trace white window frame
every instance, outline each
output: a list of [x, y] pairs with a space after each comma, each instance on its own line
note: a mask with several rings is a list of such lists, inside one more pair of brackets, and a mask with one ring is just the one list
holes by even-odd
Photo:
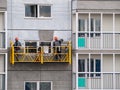
[[[4, 55], [4, 71], [0, 72], [0, 75], [3, 75], [4, 79], [4, 87], [5, 85], [4, 89], [7, 90], [7, 53], [0, 53], [0, 55]], [[0, 84], [1, 84], [1, 83], [0, 82]]]
[[[88, 32], [87, 25], [88, 27], [87, 23], [88, 25], [87, 21], [87, 17], [86, 19], [82, 18], [79, 18], [78, 21], [78, 32]], [[79, 25], [79, 20], [84, 20], [84, 31], [80, 31], [79, 28], [80, 30]]]
[[[87, 61], [88, 59], [77, 59], [80, 60], [84, 60], [85, 62], [85, 72], [79, 72], [78, 70], [79, 75], [80, 74], [85, 74], [85, 76], [87, 76], [86, 73], [89, 73], [91, 75], [93, 73], [93, 77], [92, 76], [88, 76], [92, 78], [100, 77], [101, 77], [101, 75], [99, 76], [94, 75], [98, 73], [99, 74], [101, 74], [101, 71], [100, 72], [96, 72], [96, 60], [100, 60], [100, 65], [101, 63], [101, 59], [100, 58], [90, 58], [90, 60], [92, 59], [93, 59], [94, 63], [94, 69], [92, 73], [90, 70], [91, 70], [91, 62], [89, 61], [88, 61], [89, 63], [88, 62], [89, 66], [90, 64], [89, 69], [88, 71], [87, 65]], [[78, 69], [79, 71], [79, 66], [78, 64]], [[100, 68], [101, 69], [101, 65]]]
[[[26, 9], [26, 5], [38, 5], [36, 4], [24, 4], [24, 8], [25, 12], [24, 10], [24, 17], [27, 18], [38, 18], [36, 17], [30, 17], [25, 15], [26, 14], [26, 10], [25, 9]], [[38, 12], [38, 11], [37, 10], [37, 12]]]
[[[47, 4], [49, 5], [38, 5], [39, 7], [38, 8], [39, 12], [39, 16], [37, 17], [42, 18], [50, 18], [51, 16], [51, 5]], [[45, 16], [41, 17], [40, 16], [40, 6], [50, 6], [50, 17], [43, 17]]]
[[[100, 29], [101, 27], [101, 20], [100, 19], [90, 18], [90, 29], [91, 27], [91, 19], [93, 19], [93, 31], [90, 31], [90, 35], [91, 38], [96, 37], [100, 37], [101, 36], [101, 32], [100, 34], [101, 30], [101, 29], [98, 31], [96, 31], [96, 20], [100, 20]], [[99, 34], [99, 36], [96, 36], [96, 34]], [[92, 37], [91, 35], [92, 33], [93, 35]]]
[[[101, 72], [96, 72], [96, 61], [99, 60], [100, 60], [100, 65], [101, 63], [101, 59], [95, 58], [91, 58], [89, 59], [95, 61], [93, 62], [94, 66], [93, 71], [92, 73], [91, 70], [91, 61], [89, 61], [90, 63], [89, 62], [90, 67], [89, 65], [90, 69], [89, 67], [90, 76], [93, 72], [93, 77], [89, 76], [90, 77], [92, 78], [97, 77], [101, 77], [99, 76], [94, 75], [98, 73], [99, 74], [102, 72], [100, 71]], [[101, 70], [101, 65], [100, 68]]]
[[[84, 19], [84, 18], [80, 18], [78, 19], [78, 33], [86, 33], [86, 35], [85, 35], [86, 37], [91, 37], [92, 39], [93, 37], [97, 38], [101, 36], [101, 33], [100, 33], [101, 32], [101, 19], [98, 18], [98, 19], [95, 18], [92, 18], [90, 17], [90, 19], [88, 19], [88, 18]], [[80, 31], [79, 29], [81, 28], [79, 27], [79, 20], [84, 20], [84, 31]], [[100, 20], [100, 30], [99, 31], [96, 31], [96, 20]], [[89, 29], [88, 29], [90, 27], [91, 28], [91, 19], [93, 19], [93, 31], [89, 31]], [[90, 26], [88, 22], [90, 22]], [[91, 36], [93, 34], [93, 36]], [[87, 21], [90, 20], [90, 21]], [[91, 29], [90, 30], [91, 30]], [[87, 32], [87, 33], [86, 32]], [[90, 34], [89, 34], [90, 33]], [[86, 35], [87, 35], [87, 36]], [[89, 36], [90, 35], [90, 36]]]
[[25, 90], [25, 86], [26, 82], [35, 82], [37, 85], [37, 90], [39, 90], [40, 86], [39, 83], [42, 82], [47, 82], [51, 83], [51, 90], [53, 90], [53, 82], [51, 81], [24, 81], [24, 90]]
[[[1, 31], [0, 29], [0, 33], [3, 35], [4, 33], [4, 37], [2, 38], [0, 38], [0, 42], [2, 42], [0, 45], [1, 46], [3, 47], [0, 47], [0, 49], [7, 49], [7, 11], [0, 11], [1, 14], [2, 12], [3, 16], [3, 30]], [[4, 42], [3, 44], [3, 40], [4, 38]], [[2, 36], [1, 35], [1, 37], [2, 37]]]
[[[26, 11], [25, 10], [24, 12], [24, 18], [28, 18], [41, 19], [51, 19], [52, 17], [52, 4], [31, 4], [28, 3], [24, 4], [24, 11], [25, 9], [26, 4], [27, 5], [37, 5], [37, 17], [28, 17], [25, 15]], [[40, 9], [39, 7], [41, 6], [50, 6], [51, 12], [50, 13], [50, 17], [40, 17], [40, 11], [39, 13]]]
[[[85, 28], [86, 24], [85, 26], [86, 23], [85, 23], [85, 19], [80, 18], [79, 20], [78, 18], [78, 31], [81, 32], [85, 32]], [[81, 24], [85, 25], [83, 27], [83, 31], [79, 30], [81, 29], [80, 25], [80, 21], [84, 22], [84, 23]]]

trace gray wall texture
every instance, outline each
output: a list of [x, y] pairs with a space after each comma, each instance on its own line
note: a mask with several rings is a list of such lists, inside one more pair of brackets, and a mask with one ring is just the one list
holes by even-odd
[[42, 64], [38, 63], [15, 63], [15, 64], [13, 67], [9, 62], [8, 65], [8, 90], [24, 90], [24, 82], [27, 81], [52, 81], [53, 85], [53, 87], [52, 85], [53, 90], [72, 90], [72, 78], [71, 69], [71, 65], [70, 65], [67, 63], [46, 63]]

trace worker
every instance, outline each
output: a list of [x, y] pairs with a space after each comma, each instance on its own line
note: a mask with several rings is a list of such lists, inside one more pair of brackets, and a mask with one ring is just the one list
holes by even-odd
[[54, 53], [56, 53], [55, 58], [55, 59], [59, 60], [57, 59], [60, 59], [61, 55], [61, 44], [63, 40], [62, 38], [62, 40], [58, 40], [58, 37], [56, 36], [54, 36], [54, 40], [53, 44], [54, 48]]
[[19, 42], [19, 38], [17, 37], [15, 37], [15, 41], [14, 46], [15, 52], [18, 53], [21, 47], [21, 43]]

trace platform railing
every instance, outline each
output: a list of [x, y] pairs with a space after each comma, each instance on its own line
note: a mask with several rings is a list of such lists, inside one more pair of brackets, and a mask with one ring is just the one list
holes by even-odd
[[[10, 53], [10, 63], [13, 64], [17, 62], [27, 62], [40, 63], [42, 64], [48, 62], [50, 63], [55, 62], [65, 62], [71, 64], [71, 42], [67, 42], [69, 43], [66, 45], [62, 45], [58, 47], [56, 46], [52, 47], [54, 46], [41, 46], [37, 47], [27, 46], [23, 47], [22, 45], [20, 48], [21, 49], [17, 51], [15, 50], [16, 46], [13, 45], [13, 42], [11, 42]], [[59, 47], [60, 51], [60, 52], [57, 51]]]

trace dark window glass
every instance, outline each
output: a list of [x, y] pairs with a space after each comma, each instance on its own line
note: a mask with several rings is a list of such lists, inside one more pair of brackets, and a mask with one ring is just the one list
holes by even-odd
[[[89, 59], [87, 59], [87, 72], [89, 72], [90, 69], [90, 71], [91, 72], [101, 72], [101, 63], [100, 59], [95, 59], [97, 60], [91, 59], [90, 60], [90, 68], [89, 67]], [[102, 74], [96, 73], [97, 74], [93, 73], [91, 73], [90, 72], [90, 77], [94, 77], [96, 74], [96, 76], [100, 76]], [[87, 75], [87, 77], [89, 77], [88, 73]]]
[[[89, 72], [89, 59], [87, 59], [87, 72]], [[87, 77], [89, 77], [89, 74], [87, 74]]]
[[94, 31], [94, 19], [91, 19], [91, 31]]
[[89, 37], [94, 37], [94, 33], [89, 33], [91, 34], [87, 33], [87, 37], [91, 36]]
[[100, 31], [101, 23], [99, 19], [97, 20], [95, 20], [95, 31]]
[[26, 52], [29, 53], [36, 53], [37, 51], [37, 42], [25, 42]]
[[101, 34], [99, 33], [95, 33], [96, 38], [97, 37], [100, 37]]
[[40, 82], [40, 86], [39, 90], [51, 90], [51, 83], [49, 82]]
[[37, 83], [35, 82], [26, 82], [25, 85], [25, 90], [37, 90]]
[[81, 19], [79, 21], [79, 31], [85, 31], [85, 20]]
[[89, 31], [89, 19], [87, 19], [87, 31]]
[[90, 62], [91, 62], [91, 67], [90, 71], [93, 72], [94, 72], [94, 60], [92, 58]]
[[28, 17], [37, 17], [37, 5], [25, 5], [25, 16]]
[[40, 6], [39, 9], [40, 10], [39, 13], [40, 17], [51, 17], [51, 6]]
[[[90, 71], [93, 72], [94, 72], [94, 60], [92, 58], [91, 60], [90, 63], [91, 61], [90, 67]], [[91, 77], [95, 76], [93, 75], [95, 74], [91, 74]]]
[[85, 77], [85, 74], [78, 74], [78, 77]]
[[87, 72], [89, 72], [89, 59], [87, 59]]
[[85, 72], [85, 60], [78, 60], [78, 72]]
[[[96, 68], [96, 72], [101, 72], [101, 64], [100, 60], [96, 59], [96, 64], [95, 62]], [[100, 76], [100, 74], [96, 74], [96, 76]]]
[[85, 37], [85, 33], [78, 33], [78, 37]]

